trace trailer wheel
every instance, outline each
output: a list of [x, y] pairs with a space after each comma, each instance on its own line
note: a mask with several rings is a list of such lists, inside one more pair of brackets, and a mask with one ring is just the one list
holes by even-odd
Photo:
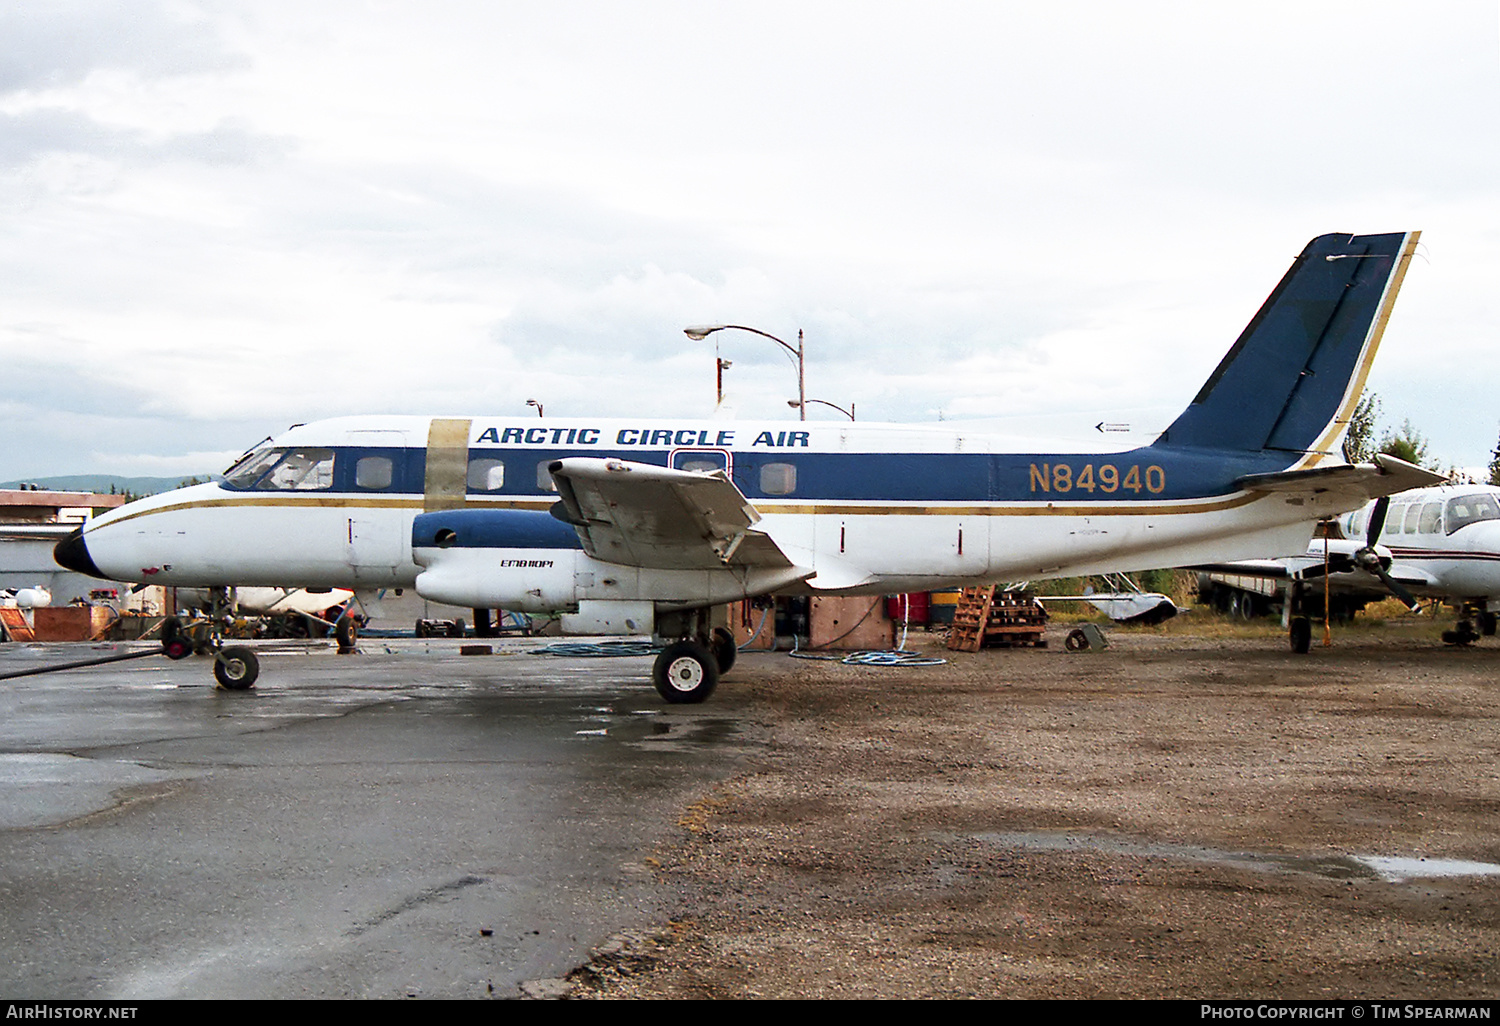
[[231, 646], [221, 650], [215, 658], [214, 675], [219, 685], [226, 690], [248, 690], [253, 686], [259, 674], [258, 660], [253, 650], [242, 646]]

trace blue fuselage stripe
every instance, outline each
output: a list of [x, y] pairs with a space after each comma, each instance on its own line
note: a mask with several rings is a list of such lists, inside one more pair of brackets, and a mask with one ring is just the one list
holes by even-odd
[[[836, 453], [790, 450], [733, 453], [732, 480], [747, 498], [836, 502], [1050, 502], [1088, 504], [1212, 498], [1237, 491], [1235, 481], [1246, 475], [1284, 470], [1290, 461], [1289, 455], [1265, 452], [1235, 453], [1157, 445], [1121, 452], [1100, 454]], [[335, 447], [335, 468], [327, 491], [371, 495], [422, 494], [426, 456], [425, 448], [389, 449]], [[555, 494], [539, 486], [539, 469], [558, 459], [580, 456], [611, 458], [667, 466], [670, 450], [623, 450], [479, 447], [468, 450], [471, 459], [504, 460], [504, 484], [494, 491], [468, 490], [470, 496], [539, 498]], [[354, 477], [357, 459], [371, 455], [389, 456], [395, 466], [388, 488], [358, 488]], [[795, 486], [791, 492], [767, 492], [762, 486], [763, 471], [769, 463], [795, 466]], [[766, 473], [766, 484], [786, 482], [785, 474]]]

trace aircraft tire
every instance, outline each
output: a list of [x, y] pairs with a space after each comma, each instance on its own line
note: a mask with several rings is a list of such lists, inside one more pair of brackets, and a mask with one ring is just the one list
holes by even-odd
[[653, 683], [664, 700], [672, 704], [690, 704], [701, 703], [709, 697], [718, 682], [718, 663], [712, 651], [696, 641], [684, 640], [667, 646], [658, 657], [653, 668]]
[[1291, 649], [1295, 654], [1306, 654], [1310, 651], [1312, 634], [1310, 620], [1306, 617], [1296, 617], [1291, 620], [1289, 632], [1289, 637]]
[[1479, 623], [1479, 631], [1482, 636], [1491, 637], [1495, 636], [1497, 629], [1497, 617], [1495, 613], [1485, 612], [1481, 612], [1478, 617]]
[[231, 646], [223, 649], [217, 654], [214, 665], [214, 674], [219, 686], [227, 690], [247, 690], [253, 687], [259, 672], [258, 660], [253, 650], [242, 646]]
[[718, 673], [722, 675], [728, 672], [735, 664], [738, 650], [732, 634], [723, 627], [713, 629], [711, 636], [710, 648], [716, 660]]
[[352, 650], [355, 646], [358, 635], [358, 622], [351, 616], [346, 614], [338, 620], [335, 626], [335, 637], [340, 651]]
[[1069, 652], [1075, 652], [1086, 651], [1089, 647], [1089, 639], [1082, 629], [1073, 629], [1065, 636], [1064, 647]]

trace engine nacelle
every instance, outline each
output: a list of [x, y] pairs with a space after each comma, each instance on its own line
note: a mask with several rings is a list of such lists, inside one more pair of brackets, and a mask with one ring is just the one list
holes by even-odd
[[569, 633], [606, 634], [650, 633], [656, 602], [678, 609], [704, 607], [770, 592], [805, 578], [810, 572], [790, 567], [695, 569], [641, 568], [600, 561], [583, 552], [576, 530], [543, 511], [470, 508], [420, 514], [413, 521], [412, 551], [414, 561], [423, 568], [414, 581], [417, 592], [426, 599], [469, 608], [498, 608], [527, 613], [565, 613], [564, 630]]
[[479, 509], [460, 509], [421, 514], [413, 520], [413, 560], [424, 569], [414, 581], [419, 594], [430, 600], [474, 608], [503, 608], [517, 611], [543, 613], [575, 608], [578, 598], [576, 591], [581, 563], [589, 561], [573, 528], [543, 511]]

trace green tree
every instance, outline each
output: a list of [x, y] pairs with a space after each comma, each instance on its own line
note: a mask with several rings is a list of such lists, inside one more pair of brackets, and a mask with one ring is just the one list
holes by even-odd
[[1379, 451], [1416, 465], [1435, 470], [1439, 467], [1440, 461], [1429, 457], [1429, 441], [1406, 418], [1398, 432], [1387, 430], [1382, 437]]
[[1358, 403], [1349, 421], [1342, 448], [1345, 461], [1352, 464], [1369, 461], [1375, 453], [1375, 427], [1381, 404], [1378, 394], [1369, 391]]
[[1500, 485], [1500, 441], [1497, 441], [1497, 446], [1492, 452], [1492, 459], [1489, 465], [1489, 483], [1493, 485]]

